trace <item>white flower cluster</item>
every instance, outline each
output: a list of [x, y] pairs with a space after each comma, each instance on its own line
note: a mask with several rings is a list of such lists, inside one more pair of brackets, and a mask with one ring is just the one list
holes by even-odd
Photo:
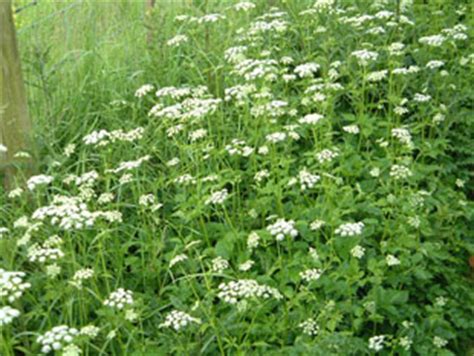
[[31, 287], [31, 283], [24, 283], [23, 278], [26, 274], [23, 272], [10, 272], [0, 268], [0, 299], [5, 299], [10, 303], [16, 300], [22, 296], [25, 290]]
[[49, 217], [53, 225], [59, 225], [59, 227], [65, 230], [76, 229], [81, 229], [87, 226], [93, 226], [96, 219], [103, 218], [110, 222], [121, 221], [121, 213], [117, 211], [97, 211], [93, 212], [89, 211], [87, 206], [81, 198], [77, 197], [70, 197], [57, 195], [53, 197], [51, 205], [41, 207], [34, 211], [32, 217], [33, 219], [42, 221]]
[[342, 128], [345, 132], [353, 134], [358, 134], [360, 131], [359, 127], [356, 125], [347, 125]]
[[0, 328], [4, 325], [10, 324], [12, 321], [20, 315], [20, 311], [9, 306], [5, 306], [5, 307], [0, 308]]
[[320, 180], [320, 176], [312, 174], [305, 169], [301, 170], [296, 178], [292, 178], [287, 185], [292, 186], [298, 182], [299, 182], [301, 191], [305, 191], [306, 189], [310, 189], [314, 187], [316, 183]]
[[229, 268], [229, 262], [225, 259], [219, 256], [212, 260], [212, 271], [218, 273], [222, 273], [225, 269]]
[[221, 190], [213, 193], [205, 202], [206, 205], [215, 204], [223, 204], [228, 197], [228, 192], [225, 188]]
[[167, 41], [167, 45], [171, 47], [177, 47], [181, 46], [181, 44], [188, 42], [189, 38], [185, 35], [179, 34]]
[[378, 57], [378, 53], [376, 52], [365, 50], [359, 50], [351, 53], [351, 56], [355, 57], [360, 65], [365, 66], [366, 66], [371, 62], [375, 61]]
[[152, 194], [144, 194], [139, 197], [139, 205], [144, 206], [142, 207], [147, 207], [151, 208], [151, 211], [154, 212], [160, 209], [163, 205], [164, 204], [158, 203], [156, 201], [156, 197]]
[[234, 5], [234, 9], [237, 11], [242, 11], [247, 12], [255, 8], [257, 6], [254, 4], [255, 3], [243, 1], [245, 2], [240, 2]]
[[324, 116], [316, 113], [312, 113], [314, 114], [308, 114], [306, 115], [302, 118], [297, 121], [301, 124], [306, 124], [313, 125], [317, 123], [322, 119], [324, 118]]
[[430, 36], [426, 36], [419, 38], [419, 43], [433, 47], [440, 47], [445, 41], [446, 39], [447, 38], [442, 35], [434, 35]]
[[382, 350], [385, 339], [385, 335], [378, 335], [380, 336], [375, 336], [370, 338], [369, 341], [369, 349], [373, 350], [377, 352]]
[[147, 84], [143, 85], [139, 88], [136, 91], [134, 95], [139, 98], [143, 97], [144, 96], [153, 90], [154, 90], [154, 86], [150, 84]]
[[392, 255], [387, 255], [386, 258], [386, 262], [388, 266], [393, 266], [400, 265], [400, 260], [394, 256]]
[[184, 174], [174, 179], [174, 182], [177, 184], [186, 186], [191, 184], [195, 184], [196, 183], [196, 179], [192, 176], [189, 174]]
[[159, 325], [160, 328], [168, 327], [166, 328], [173, 328], [176, 332], [183, 328], [187, 326], [188, 324], [193, 323], [200, 324], [202, 320], [195, 318], [188, 314], [184, 312], [176, 310], [172, 310], [166, 317], [164, 322]]
[[47, 175], [37, 175], [29, 178], [27, 182], [27, 186], [30, 191], [33, 191], [37, 186], [50, 184], [54, 179], [54, 177]]
[[244, 272], [250, 270], [255, 263], [253, 260], [248, 260], [239, 265], [239, 270]]
[[254, 151], [254, 148], [250, 147], [246, 145], [245, 141], [236, 139], [233, 139], [230, 144], [225, 146], [225, 149], [231, 156], [236, 155], [247, 157], [251, 155]]
[[433, 339], [433, 345], [437, 347], [438, 348], [444, 348], [448, 343], [449, 342], [445, 339], [438, 336], [435, 336]]
[[184, 261], [188, 259], [188, 256], [184, 254], [180, 254], [178, 255], [177, 255], [170, 260], [169, 265], [170, 268], [177, 264], [178, 263]]
[[283, 132], [277, 132], [270, 134], [266, 135], [266, 140], [270, 142], [271, 143], [276, 143], [284, 141], [287, 137], [287, 134]]
[[319, 327], [316, 322], [313, 318], [310, 318], [304, 321], [299, 324], [299, 327], [302, 328], [303, 333], [308, 335], [311, 336], [315, 336], [317, 335], [319, 331]]
[[380, 70], [382, 71], [377, 71], [369, 73], [367, 77], [367, 80], [370, 82], [377, 82], [381, 81], [387, 77], [388, 71], [389, 70]]
[[109, 173], [119, 173], [119, 172], [132, 170], [141, 166], [142, 163], [147, 161], [151, 158], [148, 154], [134, 161], [131, 161], [121, 162], [117, 168], [113, 169], [107, 169], [106, 172]]
[[359, 245], [355, 245], [351, 250], [351, 255], [356, 258], [360, 259], [364, 256], [365, 252], [365, 248]]
[[219, 290], [218, 297], [228, 303], [232, 304], [236, 304], [241, 301], [246, 299], [253, 298], [257, 298], [270, 299], [268, 298], [282, 299], [283, 297], [280, 292], [276, 289], [265, 285], [260, 285], [255, 280], [247, 279], [232, 281], [228, 283], [221, 283], [219, 286]]
[[115, 308], [119, 310], [122, 310], [125, 306], [134, 304], [133, 303], [133, 292], [129, 290], [126, 290], [122, 288], [120, 288], [115, 291], [111, 293], [107, 299], [105, 300], [103, 304], [112, 308]]
[[251, 250], [257, 248], [259, 245], [260, 240], [260, 236], [255, 232], [251, 232], [248, 237], [247, 240], [247, 246], [249, 250]]
[[0, 145], [0, 153], [4, 153], [8, 152], [8, 149], [5, 145], [1, 144]]
[[80, 289], [82, 286], [83, 281], [92, 278], [94, 275], [94, 270], [90, 268], [85, 268], [77, 271], [75, 273], [72, 279], [71, 284]]
[[309, 269], [302, 272], [300, 272], [300, 277], [305, 281], [308, 283], [312, 281], [315, 281], [319, 279], [322, 273], [323, 272], [319, 269], [313, 268], [314, 269]]
[[37, 338], [37, 342], [42, 345], [41, 352], [46, 354], [52, 351], [58, 351], [73, 343], [75, 337], [78, 335], [79, 331], [66, 325], [62, 325], [51, 328], [51, 330], [47, 332], [43, 335]]
[[225, 101], [235, 100], [237, 106], [241, 106], [245, 105], [248, 100], [250, 99], [250, 95], [256, 91], [256, 86], [253, 84], [244, 84], [240, 85], [236, 85], [225, 89]]
[[308, 63], [307, 63], [299, 65], [295, 67], [294, 72], [301, 78], [313, 77], [313, 74], [317, 72], [320, 68], [320, 65], [316, 63], [312, 62]]
[[354, 236], [362, 234], [362, 231], [364, 227], [364, 223], [362, 222], [359, 222], [355, 223], [346, 223], [339, 226], [335, 231], [335, 233], [341, 236]]
[[392, 165], [390, 171], [390, 176], [397, 180], [401, 179], [405, 179], [411, 176], [412, 176], [412, 172], [410, 171], [408, 167], [401, 165]]
[[105, 146], [111, 143], [119, 141], [126, 142], [132, 142], [138, 140], [142, 138], [144, 133], [144, 128], [139, 127], [130, 131], [126, 132], [120, 129], [109, 132], [106, 130], [95, 131], [83, 137], [83, 141], [86, 145]]
[[236, 64], [234, 68], [233, 72], [243, 77], [248, 81], [252, 81], [263, 78], [270, 81], [275, 80], [277, 77], [278, 68], [277, 67], [277, 61], [270, 59], [245, 59]]
[[272, 236], [275, 236], [277, 241], [281, 241], [284, 240], [285, 236], [289, 236], [293, 238], [294, 238], [298, 235], [298, 231], [294, 228], [295, 222], [292, 220], [286, 220], [281, 218], [276, 220], [276, 222], [272, 224], [267, 227], [267, 231], [269, 231]]
[[322, 164], [326, 162], [330, 162], [336, 157], [339, 155], [338, 152], [327, 149], [323, 149], [322, 151], [316, 154], [316, 159]]
[[403, 144], [409, 147], [413, 147], [413, 145], [412, 138], [410, 133], [407, 129], [403, 128], [395, 128], [391, 130], [391, 132], [392, 136], [396, 138]]
[[190, 132], [188, 136], [191, 143], [199, 140], [207, 136], [207, 132], [208, 133], [206, 129], [197, 129], [197, 130]]
[[27, 256], [30, 262], [37, 262], [42, 263], [53, 262], [65, 256], [64, 254], [58, 246], [48, 246], [45, 244], [41, 245], [37, 243], [35, 243], [28, 248]]
[[259, 171], [255, 174], [254, 178], [257, 183], [261, 183], [262, 181], [270, 176], [270, 174], [268, 170], [264, 169], [264, 170]]
[[325, 225], [325, 221], [317, 219], [312, 222], [311, 222], [310, 226], [310, 230], [315, 231], [319, 230], [319, 229]]

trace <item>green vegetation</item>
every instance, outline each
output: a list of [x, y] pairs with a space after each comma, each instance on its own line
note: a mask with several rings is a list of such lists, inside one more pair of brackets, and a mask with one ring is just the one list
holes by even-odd
[[38, 144], [40, 173], [21, 186], [0, 193], [0, 354], [115, 355], [463, 355], [472, 354], [474, 298], [473, 273], [468, 261], [474, 250], [472, 235], [472, 121], [473, 83], [472, 12], [467, 3], [434, 1], [425, 6], [404, 1], [303, 1], [161, 1], [147, 14], [145, 2], [40, 1], [15, 15], [31, 114]]

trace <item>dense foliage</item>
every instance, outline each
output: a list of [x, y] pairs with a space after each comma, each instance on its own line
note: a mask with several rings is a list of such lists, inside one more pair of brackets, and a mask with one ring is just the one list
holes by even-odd
[[[129, 51], [130, 67], [123, 70], [88, 57], [76, 65], [96, 76], [74, 77], [83, 85], [73, 98], [65, 94], [75, 90], [61, 81], [60, 66], [48, 65], [48, 50], [33, 58], [38, 46], [24, 41], [25, 68], [38, 128], [42, 174], [30, 178], [26, 185], [1, 194], [0, 239], [0, 348], [2, 355], [52, 353], [68, 355], [163, 355], [167, 354], [346, 355], [382, 354], [457, 355], [468, 354], [474, 336], [472, 274], [468, 261], [474, 250], [472, 239], [473, 202], [468, 198], [472, 160], [472, 90], [474, 56], [470, 42], [470, 12], [467, 5], [446, 3], [416, 6], [407, 1], [348, 2], [296, 1], [215, 2], [165, 8], [163, 4], [129, 27], [144, 26], [134, 47], [144, 52]], [[36, 78], [42, 78], [44, 86], [34, 84]], [[55, 117], [55, 126], [46, 121]]]

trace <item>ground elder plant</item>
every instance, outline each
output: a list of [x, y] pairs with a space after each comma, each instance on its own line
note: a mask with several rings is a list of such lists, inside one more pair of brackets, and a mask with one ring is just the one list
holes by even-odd
[[465, 112], [474, 61], [468, 6], [445, 3], [423, 7], [408, 1], [347, 2], [320, 0], [315, 1], [210, 2], [201, 6], [176, 7], [172, 19], [155, 12], [149, 20], [165, 23], [153, 39], [160, 49], [160, 67], [132, 69], [143, 82], [125, 92], [114, 92], [117, 100], [102, 103], [95, 124], [81, 131], [58, 136], [59, 148], [41, 162], [41, 172], [9, 191], [1, 192], [0, 239], [0, 354], [5, 355], [234, 355], [461, 355], [469, 352], [474, 335], [472, 275], [468, 261], [474, 250], [472, 239], [472, 203], [469, 199], [469, 174], [456, 163], [455, 135], [467, 135], [456, 130], [467, 123], [457, 115]]

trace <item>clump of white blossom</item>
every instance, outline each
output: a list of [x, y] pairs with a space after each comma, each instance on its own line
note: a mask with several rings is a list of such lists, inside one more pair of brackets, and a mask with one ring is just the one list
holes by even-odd
[[335, 231], [336, 234], [342, 236], [356, 236], [362, 234], [363, 229], [364, 227], [364, 223], [362, 222], [358, 222], [354, 223], [345, 223], [339, 226]]
[[0, 299], [6, 299], [10, 304], [22, 296], [25, 290], [31, 287], [31, 284], [23, 281], [25, 274], [24, 272], [19, 272], [15, 271], [11, 272], [0, 268]]
[[229, 195], [228, 190], [224, 188], [224, 189], [221, 190], [213, 193], [211, 195], [205, 202], [206, 205], [211, 205], [211, 204], [215, 205], [219, 205], [224, 203], [227, 199]]
[[273, 236], [277, 239], [275, 240], [280, 241], [284, 240], [285, 236], [290, 236], [288, 237], [294, 238], [298, 235], [298, 231], [295, 228], [295, 224], [294, 220], [286, 220], [280, 217], [276, 222], [272, 224], [267, 227], [267, 231]]
[[172, 310], [166, 317], [164, 322], [158, 325], [161, 328], [172, 328], [176, 331], [178, 331], [190, 324], [193, 323], [197, 324], [201, 324], [201, 319], [195, 318], [188, 314], [182, 311], [176, 310]]
[[266, 299], [271, 298], [280, 299], [284, 297], [281, 294], [277, 289], [264, 285], [260, 285], [257, 281], [249, 279], [245, 279], [241, 280], [233, 281], [226, 283], [221, 283], [219, 286], [219, 290], [218, 297], [228, 303], [232, 304], [236, 304], [241, 301], [246, 299], [253, 298], [259, 298]]
[[9, 324], [16, 318], [20, 315], [20, 311], [9, 306], [5, 306], [0, 308], [0, 327]]
[[317, 335], [319, 331], [319, 327], [316, 322], [313, 318], [308, 318], [308, 319], [300, 323], [299, 326], [302, 330], [304, 334], [311, 336], [315, 336]]
[[66, 325], [54, 326], [50, 331], [49, 331], [42, 335], [37, 338], [37, 342], [41, 344], [41, 352], [46, 354], [52, 351], [58, 351], [63, 349], [67, 346], [73, 343], [79, 332], [76, 328], [72, 328]]
[[382, 350], [384, 345], [385, 339], [386, 338], [385, 335], [379, 335], [377, 336], [371, 337], [369, 340], [369, 349], [373, 350], [377, 352]]
[[105, 300], [103, 304], [112, 308], [117, 308], [115, 309], [121, 310], [125, 308], [127, 306], [132, 305], [134, 301], [133, 298], [133, 292], [129, 290], [125, 290], [124, 288], [120, 288], [115, 291], [111, 293], [107, 299]]

